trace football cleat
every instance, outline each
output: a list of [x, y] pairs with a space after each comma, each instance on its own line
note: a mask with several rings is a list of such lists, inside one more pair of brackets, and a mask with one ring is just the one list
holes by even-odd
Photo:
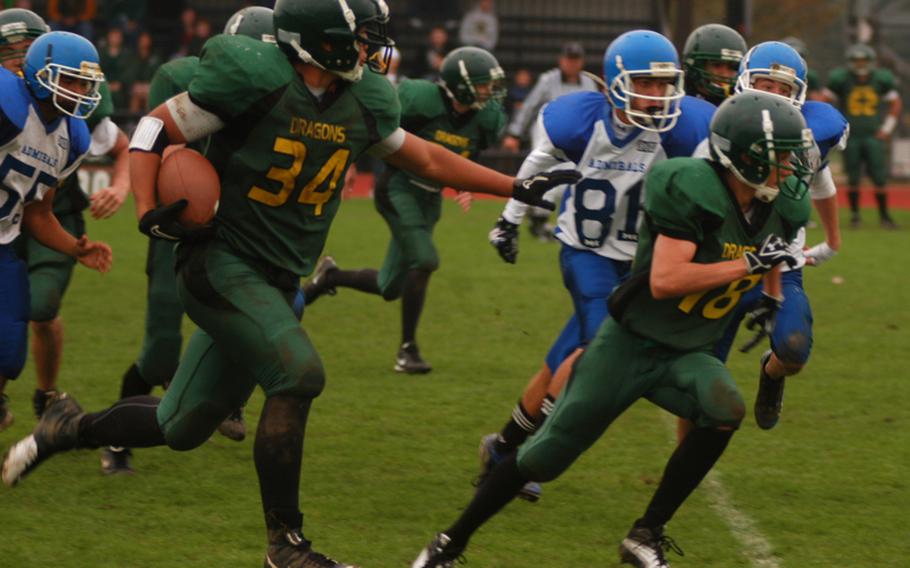
[[672, 551], [679, 555], [684, 556], [682, 549], [669, 537], [665, 536], [662, 528], [652, 529], [645, 527], [634, 526], [622, 542], [619, 548], [621, 563], [631, 564], [639, 568], [670, 568], [665, 556], [664, 551]]
[[456, 562], [464, 563], [465, 561], [462, 555], [464, 548], [459, 548], [451, 545], [451, 540], [445, 533], [439, 533], [427, 547], [422, 550], [416, 560], [412, 563], [411, 568], [454, 568]]
[[4, 456], [2, 466], [2, 482], [9, 486], [15, 485], [51, 455], [58, 452], [76, 448], [78, 443], [78, 429], [80, 420], [85, 414], [76, 401], [64, 392], [51, 399], [32, 433], [9, 448]]
[[102, 450], [101, 457], [101, 467], [102, 471], [105, 475], [122, 474], [133, 474], [134, 470], [131, 466], [131, 460], [132, 454], [130, 448], [114, 447], [107, 447]]
[[432, 368], [430, 364], [421, 358], [417, 344], [413, 342], [408, 342], [402, 344], [398, 351], [394, 368], [395, 371], [410, 374], [421, 374], [430, 372]]
[[44, 411], [50, 399], [57, 395], [56, 391], [52, 389], [46, 390], [36, 389], [32, 398], [33, 406], [36, 418], [40, 418]]
[[861, 218], [859, 213], [852, 213], [850, 217], [850, 228], [855, 229], [860, 228], [862, 223]]
[[324, 294], [335, 295], [337, 292], [336, 287], [328, 285], [328, 274], [339, 269], [336, 262], [332, 256], [324, 256], [317, 265], [310, 279], [303, 287], [303, 291], [306, 305], [310, 305]]
[[766, 364], [771, 357], [772, 351], [768, 350], [762, 356], [760, 362], [760, 368], [759, 387], [754, 407], [754, 416], [759, 427], [766, 430], [772, 429], [778, 422], [782, 408], [782, 402], [785, 384], [785, 378], [774, 379], [767, 375], [765, 371]]
[[13, 424], [14, 420], [13, 415], [8, 406], [8, 397], [4, 394], [0, 394], [0, 432], [1, 432]]
[[218, 426], [218, 432], [231, 440], [239, 442], [244, 440], [246, 435], [246, 428], [241, 407], [236, 410]]
[[890, 217], [884, 217], [880, 219], [880, 224], [881, 228], [888, 230], [895, 230], [899, 229], [899, 227], [894, 220]]
[[[495, 449], [495, 444], [498, 438], [498, 434], [489, 434], [482, 438], [480, 446], [481, 472], [474, 482], [475, 487], [480, 487], [485, 481], [494, 468], [505, 456], [498, 453]], [[538, 482], [528, 481], [521, 489], [518, 494], [518, 497], [530, 502], [535, 502], [539, 500], [542, 492], [541, 486]]]
[[357, 568], [356, 566], [339, 562], [313, 550], [311, 542], [305, 538], [297, 529], [289, 531], [269, 531], [269, 544], [263, 567], [268, 568]]

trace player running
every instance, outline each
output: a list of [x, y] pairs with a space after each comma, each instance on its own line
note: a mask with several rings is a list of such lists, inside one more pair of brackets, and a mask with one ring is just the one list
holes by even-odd
[[778, 264], [796, 262], [785, 244], [808, 219], [809, 208], [803, 185], [782, 183], [791, 174], [803, 180], [810, 174], [803, 157], [813, 144], [811, 134], [798, 110], [781, 98], [763, 93], [744, 93], [730, 98], [719, 107], [711, 123], [711, 160], [678, 157], [655, 165], [646, 176], [644, 214], [632, 275], [610, 298], [610, 315], [576, 364], [566, 389], [537, 435], [496, 466], [459, 518], [421, 551], [411, 568], [453, 568], [475, 531], [513, 499], [527, 481], [550, 481], [562, 474], [635, 401], [644, 397], [665, 409], [696, 422], [697, 426], [670, 457], [659, 485], [643, 516], [637, 519], [620, 546], [621, 561], [648, 568], [666, 568], [665, 548], [679, 550], [663, 529], [721, 455], [745, 414], [744, 402], [728, 370], [709, 351], [722, 334], [742, 296], [768, 274], [767, 286], [779, 290]]
[[[416, 339], [417, 326], [423, 307], [431, 274], [439, 268], [439, 257], [432, 238], [432, 232], [441, 215], [442, 186], [394, 167], [387, 170], [376, 184], [374, 200], [377, 209], [389, 226], [392, 237], [381, 269], [339, 270], [330, 256], [325, 258], [303, 291], [308, 305], [325, 292], [334, 293], [335, 287], [347, 287], [382, 296], [386, 301], [401, 298], [401, 341], [393, 370], [406, 373], [427, 373], [432, 366], [422, 358]], [[442, 146], [467, 158], [475, 159], [482, 150], [497, 143], [505, 124], [505, 114], [500, 104], [505, 92], [505, 74], [492, 54], [478, 47], [463, 47], [450, 52], [441, 63], [439, 85], [423, 80], [405, 80], [397, 87], [402, 109], [401, 120], [402, 128], [424, 139]]]
[[[112, 260], [111, 249], [106, 243], [89, 241], [85, 235], [73, 236], [63, 228], [54, 213], [52, 204], [59, 184], [77, 169], [88, 152], [91, 138], [85, 119], [91, 115], [100, 101], [99, 87], [104, 80], [96, 50], [84, 37], [65, 32], [48, 32], [34, 40], [25, 52], [22, 79], [4, 67], [0, 71], [0, 179], [0, 348], [0, 393], [7, 380], [16, 379], [26, 362], [30, 297], [26, 264], [17, 257], [12, 244], [23, 229], [45, 247], [74, 258], [87, 267], [103, 272], [110, 270]], [[3, 403], [0, 407], [0, 430], [8, 426], [13, 419]]]
[[[607, 314], [606, 298], [628, 274], [638, 240], [645, 172], [659, 162], [675, 156], [690, 156], [706, 137], [714, 105], [683, 94], [683, 78], [675, 48], [668, 39], [653, 31], [630, 31], [612, 41], [604, 56], [604, 74], [610, 93], [577, 93], [558, 98], [544, 109], [541, 119], [545, 139], [524, 161], [518, 176], [543, 169], [577, 166], [586, 178], [565, 194], [559, 215], [556, 237], [561, 243], [560, 264], [564, 283], [571, 296], [575, 311], [547, 354], [544, 364], [531, 380], [501, 433], [485, 436], [481, 443], [482, 470], [478, 484], [495, 464], [513, 451], [540, 426], [540, 422], [549, 414], [583, 346], [593, 338]], [[515, 262], [518, 251], [518, 227], [527, 207], [513, 201], [508, 203], [489, 238], [506, 262]], [[520, 494], [525, 500], [536, 501], [540, 494], [539, 484], [531, 483]]]
[[[187, 314], [198, 326], [163, 399], [140, 395], [120, 401], [100, 412], [84, 413], [72, 397], [62, 396], [49, 406], [33, 433], [10, 448], [3, 461], [2, 480], [13, 486], [55, 452], [109, 445], [135, 447], [165, 445], [177, 450], [190, 450], [202, 444], [231, 412], [244, 403], [258, 384], [266, 394], [253, 449], [269, 540], [264, 563], [271, 568], [347, 567], [314, 550], [304, 535], [299, 493], [304, 434], [311, 405], [326, 383], [322, 362], [291, 308], [300, 277], [312, 272], [341, 201], [337, 188], [351, 162], [367, 151], [419, 176], [458, 189], [516, 197], [536, 205], [551, 186], [577, 182], [578, 172], [541, 173], [521, 180], [492, 171], [400, 129], [400, 108], [392, 84], [371, 69], [385, 70], [392, 43], [385, 31], [389, 12], [383, 0], [277, 0], [274, 11], [276, 45], [241, 36], [219, 35], [207, 41], [187, 92], [173, 97], [141, 120], [131, 142], [131, 178], [142, 232], [177, 240], [178, 291]], [[212, 136], [207, 156], [223, 180], [214, 228], [186, 229], [175, 220], [185, 202], [156, 208], [154, 187], [164, 147]]]

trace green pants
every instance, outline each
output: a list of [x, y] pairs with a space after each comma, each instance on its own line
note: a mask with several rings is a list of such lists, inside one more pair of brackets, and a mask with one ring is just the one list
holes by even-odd
[[719, 426], [737, 427], [745, 414], [745, 406], [739, 390], [722, 362], [706, 351], [681, 352], [632, 334], [609, 317], [575, 366], [572, 376], [541, 430], [519, 449], [518, 466], [524, 475], [535, 481], [551, 481], [561, 474], [598, 439], [615, 419], [638, 399], [645, 398], [678, 416], [693, 421], [698, 427]]
[[844, 150], [844, 164], [847, 172], [849, 186], [854, 187], [859, 186], [863, 172], [863, 164], [866, 163], [866, 170], [876, 187], [882, 188], [887, 184], [887, 172], [886, 147], [884, 142], [871, 136], [863, 137], [850, 137]]
[[193, 336], [157, 411], [157, 417], [168, 445], [177, 450], [192, 449], [205, 441], [231, 412], [244, 403], [256, 385], [261, 386], [267, 395], [288, 394], [309, 398], [317, 396], [323, 389], [325, 378], [322, 362], [291, 308], [296, 291], [297, 278], [287, 272], [235, 254], [227, 244], [215, 240], [178, 251], [179, 265], [177, 280], [178, 293], [188, 316], [201, 328]]
[[382, 296], [387, 300], [400, 298], [405, 277], [410, 270], [436, 271], [439, 266], [439, 257], [432, 239], [433, 230], [441, 215], [442, 193], [428, 191], [406, 182], [393, 184], [378, 187], [374, 201], [376, 208], [386, 221], [392, 234], [384, 262], [378, 276], [378, 282]]
[[171, 379], [178, 365], [182, 343], [181, 325], [183, 316], [183, 308], [177, 293], [175, 266], [174, 246], [172, 242], [159, 239], [150, 239], [147, 258], [146, 273], [148, 280], [145, 331], [141, 351], [136, 364], [143, 379], [151, 385], [163, 385]]
[[[59, 312], [63, 297], [71, 279], [76, 260], [70, 256], [46, 247], [30, 236], [23, 233], [16, 240], [14, 246], [18, 256], [27, 263], [29, 279], [30, 297], [30, 321], [45, 322], [55, 319]], [[58, 220], [66, 231], [77, 238], [85, 233], [84, 219], [81, 212], [58, 215]]]

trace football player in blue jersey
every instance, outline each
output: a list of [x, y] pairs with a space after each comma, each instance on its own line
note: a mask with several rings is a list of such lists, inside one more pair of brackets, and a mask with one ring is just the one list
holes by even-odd
[[781, 412], [785, 377], [798, 373], [808, 361], [813, 343], [813, 315], [803, 285], [803, 266], [818, 266], [835, 256], [842, 245], [836, 197], [837, 190], [829, 165], [829, 152], [845, 147], [849, 131], [847, 120], [836, 108], [826, 102], [806, 100], [808, 87], [806, 61], [790, 46], [781, 42], [766, 42], [754, 46], [743, 59], [736, 87], [736, 92], [765, 91], [786, 98], [790, 103], [799, 108], [815, 140], [815, 146], [809, 154], [810, 166], [814, 174], [808, 188], [813, 204], [819, 216], [825, 237], [824, 241], [806, 249], [806, 231], [802, 228], [790, 246], [799, 261], [795, 268], [784, 267], [782, 277], [783, 297], [773, 297], [763, 292], [761, 286], [749, 291], [738, 306], [737, 316], [730, 325], [724, 338], [716, 347], [715, 353], [722, 360], [726, 360], [741, 321], [746, 318], [750, 328], [769, 334], [772, 347], [761, 356], [759, 389], [754, 408], [755, 419], [761, 429], [772, 429], [777, 423]]
[[[534, 433], [551, 410], [585, 344], [592, 338], [607, 315], [607, 298], [615, 287], [627, 277], [636, 246], [643, 199], [642, 184], [645, 172], [654, 164], [672, 157], [692, 155], [697, 147], [707, 136], [715, 105], [683, 94], [683, 75], [675, 49], [668, 39], [652, 31], [632, 31], [619, 36], [606, 50], [603, 69], [609, 93], [575, 92], [552, 101], [541, 114], [544, 141], [527, 157], [518, 174], [553, 168], [578, 167], [586, 178], [564, 194], [555, 237], [561, 242], [560, 265], [565, 285], [572, 299], [575, 311], [547, 354], [544, 364], [532, 378], [501, 432], [485, 436], [481, 443], [482, 472], [476, 483], [481, 484], [490, 470]], [[515, 263], [518, 251], [518, 228], [527, 208], [514, 200], [509, 202], [490, 234], [490, 241], [505, 261]], [[541, 486], [531, 481], [519, 495], [528, 501], [538, 500]]]
[[[30, 315], [32, 334], [32, 352], [34, 356], [37, 383], [33, 398], [34, 413], [40, 417], [48, 397], [55, 392], [63, 347], [63, 325], [58, 315], [61, 302], [70, 281], [76, 261], [67, 255], [49, 249], [28, 234], [22, 234], [14, 242], [15, 253], [27, 264], [30, 290]], [[71, 235], [78, 236], [84, 232], [83, 210], [90, 207], [91, 215], [99, 220], [109, 217], [119, 209], [129, 192], [127, 137], [112, 121], [110, 117], [114, 110], [106, 86], [102, 84], [99, 92], [101, 100], [86, 122], [91, 133], [90, 154], [94, 156], [109, 155], [114, 161], [110, 186], [96, 191], [90, 196], [79, 184], [78, 175], [72, 175], [63, 182], [55, 193], [52, 209], [61, 224]], [[0, 11], [0, 65], [23, 77], [24, 55], [33, 41], [50, 30], [43, 19], [29, 10], [15, 8]]]
[[[75, 237], [63, 229], [52, 210], [53, 197], [58, 183], [76, 170], [88, 151], [91, 140], [85, 120], [94, 110], [100, 100], [98, 90], [103, 78], [96, 49], [84, 37], [65, 32], [50, 32], [36, 39], [27, 50], [24, 60], [24, 79], [0, 67], [0, 158], [0, 275], [0, 394], [7, 380], [16, 379], [25, 364], [29, 302], [28, 274], [24, 263], [18, 259], [11, 245], [23, 229], [45, 246], [75, 258], [85, 266], [103, 272], [110, 269], [112, 258], [110, 247], [104, 243], [89, 241], [85, 235]], [[4, 405], [0, 407], [0, 430], [9, 425], [11, 418]]]

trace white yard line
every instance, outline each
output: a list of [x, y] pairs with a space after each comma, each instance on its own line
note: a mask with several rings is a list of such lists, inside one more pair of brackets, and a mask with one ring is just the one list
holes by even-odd
[[[721, 479], [721, 474], [715, 469], [709, 473], [700, 486], [707, 495], [711, 507], [718, 516], [727, 524], [733, 537], [739, 542], [742, 548], [741, 552], [754, 568], [780, 568], [780, 564], [774, 555], [770, 542], [763, 534], [753, 519], [735, 506], [732, 497]], [[664, 412], [660, 412], [667, 422], [671, 425], [674, 444], [675, 440], [676, 417]]]

